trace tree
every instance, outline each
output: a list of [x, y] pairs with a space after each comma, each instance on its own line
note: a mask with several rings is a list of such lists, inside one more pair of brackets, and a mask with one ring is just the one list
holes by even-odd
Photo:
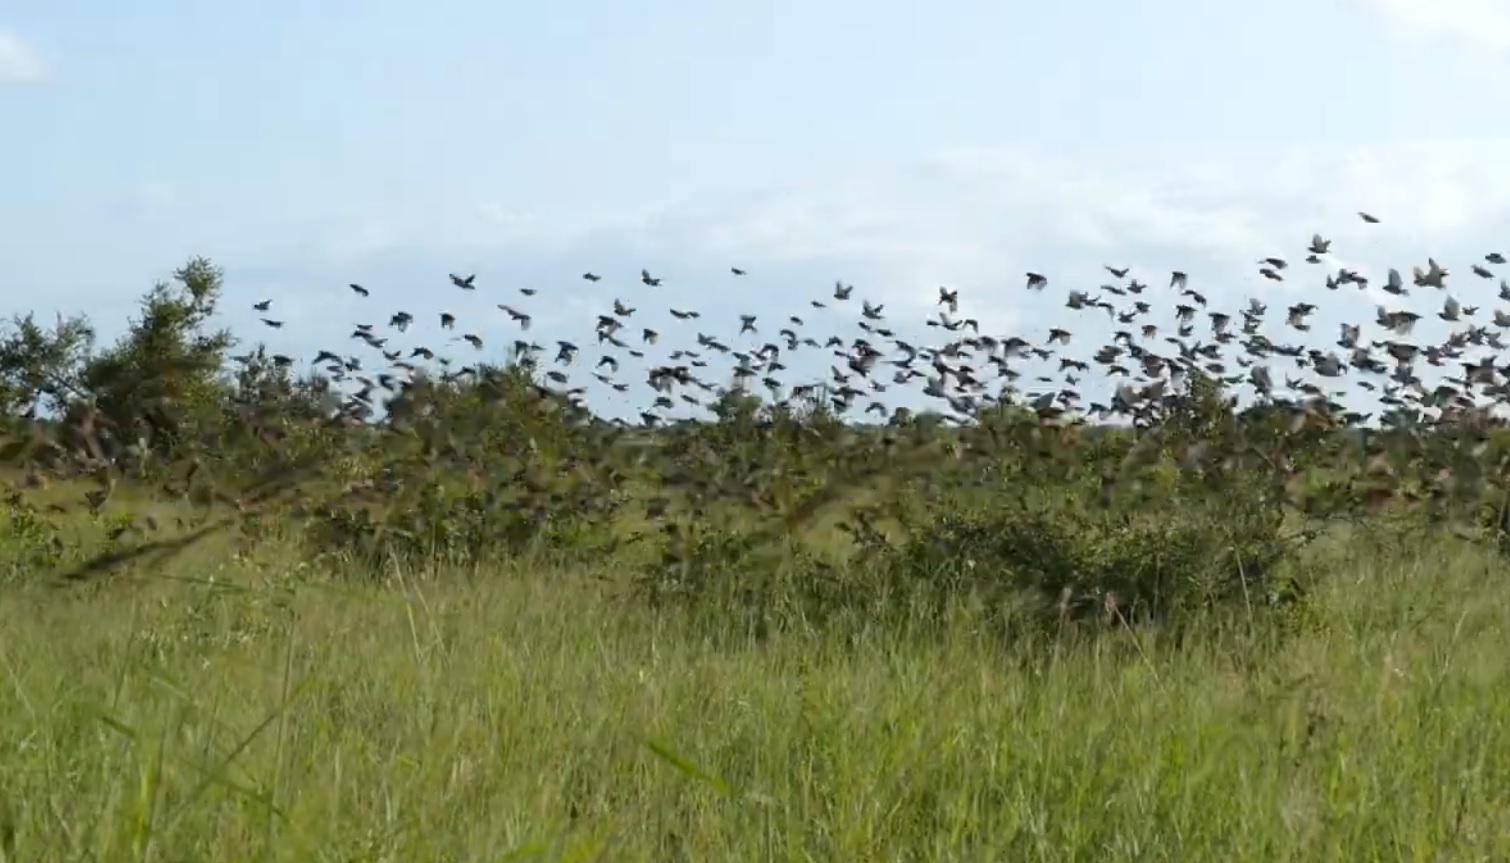
[[236, 343], [228, 330], [207, 330], [221, 293], [223, 272], [201, 256], [190, 261], [174, 273], [172, 283], [160, 282], [142, 298], [140, 316], [132, 321], [129, 330], [111, 348], [86, 360], [79, 375], [80, 391], [94, 402], [110, 437], [147, 437], [152, 450], [164, 453], [187, 439], [186, 432], [216, 426], [229, 387], [223, 377], [227, 351]]
[[61, 314], [50, 331], [36, 322], [34, 313], [13, 318], [10, 330], [0, 342], [0, 414], [13, 418], [43, 414], [57, 415], [63, 412], [68, 400], [79, 395], [79, 370], [94, 349], [95, 331], [84, 315], [65, 319]]

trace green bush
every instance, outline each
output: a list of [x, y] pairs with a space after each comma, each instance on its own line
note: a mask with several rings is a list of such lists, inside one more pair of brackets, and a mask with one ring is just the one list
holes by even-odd
[[54, 572], [63, 561], [68, 551], [68, 546], [59, 527], [43, 515], [39, 509], [23, 500], [19, 495], [13, 494], [0, 503], [0, 582], [10, 583], [35, 580], [38, 575]]
[[1224, 605], [1264, 603], [1278, 592], [1277, 572], [1297, 547], [1272, 514], [1182, 504], [1152, 513], [1102, 512], [1067, 494], [1047, 494], [948, 508], [914, 529], [891, 563], [890, 578], [911, 587], [906, 594], [927, 596], [940, 612], [953, 596], [974, 595], [989, 608], [1023, 613], [1044, 626], [1072, 622], [1114, 625], [1165, 623], [1194, 616]]

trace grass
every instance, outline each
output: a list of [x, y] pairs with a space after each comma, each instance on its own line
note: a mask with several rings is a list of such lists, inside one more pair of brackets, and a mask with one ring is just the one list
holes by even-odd
[[966, 610], [945, 634], [868, 630], [783, 634], [758, 644], [731, 637], [716, 623], [617, 600], [606, 573], [518, 570], [414, 576], [399, 588], [341, 588], [271, 549], [237, 561], [221, 550], [183, 558], [153, 580], [111, 583], [78, 594], [11, 589], [0, 596], [0, 858], [7, 860], [739, 861], [1510, 860], [1510, 588], [1489, 556], [1450, 545], [1398, 556], [1355, 543], [1321, 552], [1314, 565], [1340, 568], [1297, 636], [1282, 640], [1239, 621], [1177, 646], [1146, 636], [1007, 647], [973, 631]]

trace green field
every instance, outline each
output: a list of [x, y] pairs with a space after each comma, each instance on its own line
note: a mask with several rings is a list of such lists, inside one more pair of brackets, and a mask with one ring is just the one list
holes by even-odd
[[270, 545], [244, 560], [207, 545], [155, 572], [65, 592], [40, 587], [0, 593], [0, 764], [4, 860], [532, 860], [692, 861], [781, 860], [1510, 860], [1510, 590], [1498, 562], [1468, 547], [1446, 544], [1405, 553], [1359, 542], [1316, 549], [1305, 565], [1335, 570], [1304, 623], [1284, 638], [1275, 620], [1235, 620], [1174, 646], [1148, 632], [1007, 646], [973, 626], [980, 613], [963, 603], [944, 630], [863, 625], [747, 639], [715, 619], [622, 601], [615, 573], [520, 564], [507, 570], [412, 572], [394, 587], [341, 587]]
[[[400, 312], [381, 338], [366, 330], [297, 377], [299, 362], [209, 331], [221, 274], [198, 260], [144, 299], [142, 313], [114, 347], [94, 347], [87, 321], [15, 322], [0, 347], [0, 863], [14, 861], [837, 861], [1510, 861], [1510, 681], [1510, 428], [1452, 387], [1418, 385], [1377, 428], [1289, 370], [1340, 371], [1342, 359], [1260, 338], [1261, 311], [1242, 310], [1243, 343], [1211, 312], [1212, 341], [1163, 358], [1125, 332], [1101, 349], [1115, 408], [1077, 410], [1073, 391], [1014, 392], [1006, 341], [961, 334], [927, 353], [875, 328], [810, 343], [838, 386], [784, 383], [773, 377], [802, 343], [756, 348], [772, 399], [725, 387], [681, 350], [663, 360], [626, 349], [622, 385], [701, 419], [644, 413], [638, 426], [613, 423], [579, 400], [584, 364], [527, 346], [510, 360], [431, 375], [385, 338], [412, 337]], [[949, 411], [885, 411], [886, 378], [949, 405]], [[1493, 365], [1461, 361], [1469, 390], [1509, 399]], [[1352, 357], [1357, 374], [1405, 376], [1417, 350], [1389, 341], [1394, 369]], [[1222, 372], [1220, 344], [1276, 365]], [[599, 352], [630, 314], [598, 319]], [[1066, 388], [1090, 365], [1058, 357]], [[1193, 327], [1194, 306], [1177, 306], [1175, 331]], [[1288, 310], [1287, 327], [1303, 333], [1304, 304]], [[858, 323], [881, 318], [863, 299]]]

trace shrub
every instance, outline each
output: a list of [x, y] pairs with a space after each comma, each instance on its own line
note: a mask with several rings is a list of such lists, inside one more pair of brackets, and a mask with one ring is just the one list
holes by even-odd
[[10, 494], [0, 504], [0, 581], [9, 582], [33, 581], [38, 575], [54, 571], [63, 561], [68, 549], [61, 530], [44, 516], [37, 507], [27, 502], [18, 494]]

